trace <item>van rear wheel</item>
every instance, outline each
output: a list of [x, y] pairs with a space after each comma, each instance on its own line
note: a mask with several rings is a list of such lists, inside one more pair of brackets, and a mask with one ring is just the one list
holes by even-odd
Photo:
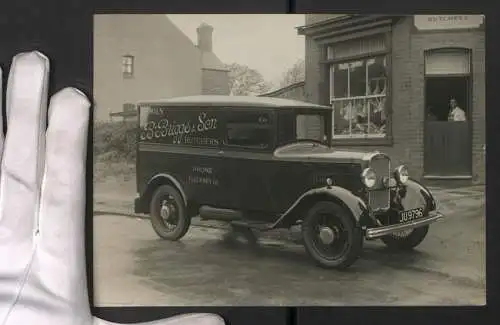
[[327, 268], [345, 269], [351, 265], [359, 258], [363, 243], [363, 239], [362, 232], [349, 212], [343, 207], [336, 203], [328, 201], [316, 203], [309, 211], [302, 224], [302, 234], [303, 242], [307, 252], [316, 262], [320, 266]]
[[154, 193], [150, 205], [150, 214], [152, 226], [158, 236], [163, 239], [172, 241], [176, 241], [182, 238], [187, 232], [191, 223], [191, 218], [186, 213], [186, 208], [181, 195], [177, 189], [169, 185], [162, 185]]

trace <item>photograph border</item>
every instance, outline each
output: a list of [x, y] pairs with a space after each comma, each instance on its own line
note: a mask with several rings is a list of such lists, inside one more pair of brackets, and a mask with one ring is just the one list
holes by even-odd
[[[416, 8], [411, 8], [412, 4], [395, 0], [384, 2], [382, 7], [369, 0], [351, 0], [347, 2], [335, 2], [326, 0], [288, 1], [260, 0], [256, 1], [228, 0], [210, 1], [114, 0], [89, 1], [81, 0], [53, 1], [20, 0], [15, 2], [3, 2], [0, 11], [0, 63], [4, 71], [3, 77], [6, 84], [9, 67], [13, 56], [21, 51], [40, 50], [51, 59], [50, 93], [54, 93], [66, 86], [78, 87], [92, 99], [93, 69], [92, 20], [94, 14], [112, 13], [288, 13], [325, 12], [330, 11], [351, 13], [356, 12], [395, 14], [415, 14]], [[213, 312], [221, 314], [231, 324], [300, 324], [331, 324], [333, 319], [338, 324], [355, 324], [362, 323], [379, 324], [402, 320], [406, 323], [419, 323], [432, 321], [432, 323], [486, 323], [486, 319], [498, 303], [498, 258], [499, 254], [498, 232], [500, 228], [498, 218], [490, 217], [487, 221], [487, 302], [490, 307], [277, 307], [125, 307], [93, 307], [93, 313], [107, 320], [128, 323], [151, 320], [188, 312]], [[484, 2], [483, 8], [476, 7], [473, 13], [484, 13], [486, 17], [486, 103], [495, 103], [492, 97], [498, 89], [499, 63], [498, 36], [494, 31], [500, 30], [499, 10], [494, 9], [495, 2], [475, 1], [473, 5], [478, 6]], [[500, 177], [498, 157], [499, 146], [495, 142], [495, 130], [500, 130], [500, 110], [494, 107], [488, 111], [486, 144], [488, 149], [486, 168], [488, 177], [485, 196], [496, 197]], [[91, 121], [88, 145], [86, 205], [86, 227], [87, 271], [91, 306], [93, 302], [93, 253], [92, 240], [93, 226], [93, 126]], [[472, 13], [470, 1], [421, 0], [417, 4], [426, 9], [420, 13], [451, 12]], [[494, 216], [492, 203], [486, 204], [487, 215]]]

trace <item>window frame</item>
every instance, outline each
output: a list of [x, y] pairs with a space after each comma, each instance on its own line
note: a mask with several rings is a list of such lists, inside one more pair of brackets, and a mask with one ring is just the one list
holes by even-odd
[[122, 73], [124, 78], [132, 78], [134, 75], [134, 70], [135, 58], [133, 55], [127, 54], [122, 56]]
[[[376, 56], [370, 56], [363, 59], [353, 60], [343, 63], [346, 64], [350, 64], [356, 62], [363, 62], [365, 78], [364, 82], [365, 88], [365, 94], [353, 96], [351, 94], [351, 89], [350, 80], [351, 70], [347, 68], [347, 87], [348, 97], [335, 97], [332, 93], [332, 80], [334, 85], [335, 80], [332, 75], [335, 71], [334, 66], [339, 64], [334, 64], [330, 65], [330, 105], [333, 105], [337, 102], [347, 102], [360, 100], [361, 101], [366, 101], [371, 99], [382, 98], [387, 102], [387, 90], [388, 84], [386, 78], [385, 84], [384, 93], [380, 94], [367, 95], [368, 75], [368, 67], [367, 62], [372, 59], [381, 58], [385, 60], [385, 68], [387, 68], [387, 61], [385, 55], [380, 55]], [[376, 138], [386, 138], [386, 132], [381, 135], [371, 134], [353, 136], [352, 131], [352, 121], [349, 122], [350, 135], [337, 135], [333, 134], [333, 138], [335, 139]], [[333, 114], [332, 123], [332, 129], [334, 129], [335, 119], [335, 114]], [[368, 114], [368, 124], [370, 121], [370, 114]], [[386, 110], [385, 102], [384, 104], [384, 110]]]
[[[432, 48], [424, 50], [424, 78], [431, 78], [442, 77], [444, 76], [449, 77], [472, 76], [472, 64], [473, 66], [472, 57], [472, 51], [470, 48], [460, 47], [454, 47], [448, 46], [450, 47], [442, 47]], [[428, 57], [434, 54], [440, 54], [442, 53], [459, 53], [464, 54], [467, 58], [467, 62], [468, 72], [464, 73], [431, 73], [427, 71]]]
[[[276, 133], [277, 121], [275, 111], [271, 109], [262, 109], [254, 108], [248, 107], [250, 108], [240, 108], [226, 111], [224, 118], [224, 132], [222, 144], [222, 147], [232, 150], [237, 150], [246, 151], [248, 150], [258, 152], [270, 152], [274, 150], [277, 140], [277, 131]], [[234, 144], [230, 144], [228, 141], [229, 131], [228, 126], [232, 124], [244, 124], [250, 129], [252, 124], [259, 125], [258, 129], [265, 130], [269, 130], [269, 138], [268, 136], [269, 143], [267, 147], [247, 146], [243, 146]], [[256, 123], [252, 123], [234, 122], [230, 121], [231, 116], [235, 116], [239, 114], [251, 113], [255, 113], [259, 112], [268, 116], [270, 120], [267, 125], [260, 125]]]
[[[473, 72], [473, 50], [467, 47], [453, 46], [445, 46], [441, 47], [435, 47], [426, 49], [423, 51], [424, 63], [423, 73], [424, 85], [423, 95], [425, 108], [424, 121], [424, 133], [425, 133], [427, 122], [429, 122], [427, 119], [427, 81], [431, 79], [435, 79], [453, 77], [463, 77], [468, 78], [469, 88], [467, 96], [468, 98], [465, 111], [467, 119], [469, 123], [470, 132], [472, 133], [472, 123], [473, 105], [473, 99], [472, 92], [474, 75]], [[447, 52], [453, 52], [465, 54], [467, 58], [468, 73], [445, 73], [441, 74], [429, 73], [427, 70], [427, 56], [436, 53], [444, 53]]]
[[[334, 128], [333, 124], [334, 114], [332, 114], [332, 145], [385, 145], [389, 146], [393, 144], [392, 123], [392, 68], [392, 32], [386, 32], [372, 35], [368, 38], [384, 37], [385, 49], [345, 57], [328, 59], [328, 47], [335, 46], [335, 42], [325, 42], [323, 45], [322, 54], [323, 60], [320, 61], [323, 73], [322, 83], [324, 83], [324, 93], [322, 94], [323, 100], [328, 105], [332, 106], [331, 88], [333, 80], [332, 71], [332, 66], [336, 64], [348, 63], [353, 61], [366, 60], [377, 57], [384, 56], [386, 60], [386, 68], [387, 80], [385, 97], [386, 99], [385, 108], [386, 112], [386, 131], [384, 136], [376, 137], [371, 136], [347, 137], [339, 137], [334, 135]], [[349, 40], [360, 40], [366, 37], [356, 37]], [[361, 96], [358, 98], [366, 98], [374, 96]]]
[[[295, 131], [297, 137], [297, 119], [299, 115], [308, 116], [318, 116], [322, 118], [324, 123], [324, 133], [327, 137], [327, 141], [324, 145], [331, 146], [332, 134], [332, 123], [327, 121], [332, 121], [333, 115], [331, 111], [326, 112], [321, 109], [309, 109], [311, 108], [302, 109], [300, 108], [295, 110], [295, 117], [294, 121]], [[298, 141], [303, 140], [307, 140], [308, 138], [302, 139], [297, 139]]]

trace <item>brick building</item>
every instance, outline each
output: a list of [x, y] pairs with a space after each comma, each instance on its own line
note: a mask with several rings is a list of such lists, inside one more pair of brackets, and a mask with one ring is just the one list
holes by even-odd
[[[298, 33], [305, 36], [306, 55], [305, 99], [311, 102], [334, 106], [333, 139], [334, 146], [384, 151], [394, 157], [395, 164], [404, 163], [408, 165], [413, 176], [417, 179], [485, 183], [485, 44], [484, 15], [427, 15], [409, 16], [308, 14], [306, 18], [306, 25], [298, 28]], [[459, 109], [453, 110], [452, 99], [465, 115], [465, 121], [456, 119]]]
[[205, 23], [198, 27], [198, 44], [194, 44], [166, 15], [114, 14], [112, 15], [94, 15], [94, 98], [96, 106], [94, 118], [98, 121], [104, 121], [114, 117], [135, 119], [138, 115], [134, 105], [139, 101], [202, 94], [229, 94], [228, 71], [213, 51], [212, 44], [213, 28]]

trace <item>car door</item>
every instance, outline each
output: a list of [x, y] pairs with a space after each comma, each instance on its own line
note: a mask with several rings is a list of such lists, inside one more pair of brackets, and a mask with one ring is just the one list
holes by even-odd
[[230, 162], [232, 178], [232, 191], [230, 195], [233, 199], [232, 205], [234, 209], [252, 212], [263, 215], [270, 211], [272, 207], [268, 182], [272, 169], [273, 159], [272, 152], [274, 140], [273, 112], [269, 110], [260, 110], [256, 108], [234, 110], [226, 116], [226, 137], [224, 147], [224, 158]]
[[301, 195], [311, 188], [311, 180], [312, 165], [298, 159], [291, 160], [275, 159], [274, 170], [270, 178], [270, 196], [273, 200], [273, 206], [275, 211], [280, 214], [283, 213], [293, 205]]
[[[271, 194], [270, 194], [274, 212], [280, 214], [287, 210], [297, 199], [301, 195], [303, 194], [306, 187], [305, 182], [305, 178], [307, 178], [308, 170], [309, 165], [305, 164], [306, 158], [296, 159], [285, 159], [282, 157], [274, 157], [272, 169], [268, 182]], [[296, 124], [296, 113], [293, 109], [287, 110], [281, 109], [276, 113], [277, 123], [276, 122], [277, 143], [278, 147], [288, 144], [295, 141], [299, 131]]]

